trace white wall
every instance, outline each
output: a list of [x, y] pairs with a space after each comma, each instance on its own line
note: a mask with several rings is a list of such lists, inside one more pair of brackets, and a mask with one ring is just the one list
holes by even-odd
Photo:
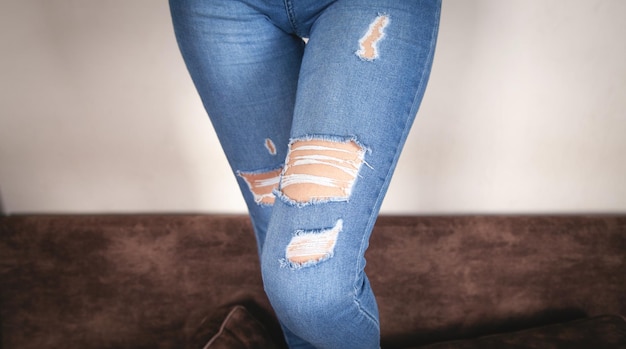
[[[625, 0], [486, 0], [480, 1], [448, 0], [444, 2], [438, 49], [429, 88], [382, 210], [386, 213], [420, 214], [439, 213], [539, 213], [626, 212], [626, 16]], [[52, 212], [244, 212], [244, 204], [178, 52], [172, 32], [166, 1], [142, 0], [4, 0], [0, 2], [0, 189], [5, 213]]]

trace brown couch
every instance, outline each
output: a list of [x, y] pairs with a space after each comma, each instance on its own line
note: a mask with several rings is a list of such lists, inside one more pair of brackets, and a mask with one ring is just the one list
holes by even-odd
[[[38, 216], [0, 216], [0, 290], [2, 349], [58, 348], [168, 348], [201, 347], [214, 336], [212, 347], [283, 347], [275, 319], [263, 293], [253, 236], [248, 218], [238, 215], [148, 215]], [[379, 217], [367, 256], [367, 271], [379, 301], [383, 348], [626, 348], [626, 307], [626, 215], [502, 216]]]

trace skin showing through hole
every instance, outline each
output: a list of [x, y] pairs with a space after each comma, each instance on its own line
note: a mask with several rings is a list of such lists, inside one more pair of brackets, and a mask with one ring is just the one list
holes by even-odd
[[276, 149], [275, 145], [271, 139], [267, 138], [265, 141], [265, 146], [268, 151], [271, 155], [276, 155]]
[[277, 188], [282, 169], [280, 167], [279, 169], [263, 173], [239, 173], [239, 176], [245, 180], [254, 196], [256, 203], [270, 205], [275, 202], [275, 197], [272, 191]]
[[334, 198], [347, 199], [351, 192], [352, 187], [363, 161], [364, 150], [355, 141], [344, 142], [320, 140], [304, 140], [294, 142], [290, 147], [290, 151], [288, 155], [286, 169], [281, 180], [281, 190], [284, 195], [293, 200], [301, 203]]
[[333, 228], [319, 232], [305, 232], [293, 237], [286, 250], [286, 258], [292, 263], [300, 265], [310, 262], [318, 262], [332, 255], [337, 239], [338, 234], [342, 229], [342, 222], [340, 219]]
[[383, 38], [384, 34], [384, 30], [389, 22], [389, 18], [385, 14], [377, 17], [370, 27], [368, 31], [363, 38], [359, 41], [360, 45], [360, 49], [356, 54], [361, 58], [367, 60], [375, 60], [378, 56], [378, 50], [377, 45], [379, 41]]

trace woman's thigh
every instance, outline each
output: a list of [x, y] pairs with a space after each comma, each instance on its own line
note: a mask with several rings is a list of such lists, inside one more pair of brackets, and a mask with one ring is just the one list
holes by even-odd
[[365, 264], [364, 255], [375, 220], [401, 151], [424, 94], [433, 58], [438, 27], [440, 1], [338, 0], [323, 11], [312, 25], [300, 72], [289, 147], [262, 257], [264, 280], [273, 305], [286, 326], [303, 338], [319, 347], [347, 347], [363, 348], [376, 347], [378, 338], [378, 316], [374, 297], [364, 272]]
[[[348, 248], [356, 260], [361, 260], [372, 227], [393, 172], [425, 91], [433, 58], [438, 28], [440, 1], [338, 0], [326, 9], [312, 26], [300, 73], [288, 151], [278, 193], [281, 204], [274, 207], [271, 236], [275, 254], [282, 254], [297, 231], [323, 229], [336, 226], [341, 220], [342, 230], [337, 236], [337, 250], [342, 246]], [[283, 258], [292, 267], [318, 264], [316, 260], [295, 261]], [[355, 266], [359, 272], [364, 265], [363, 260]]]
[[240, 186], [252, 217], [261, 247], [274, 199], [272, 191], [277, 185], [280, 172], [286, 155], [288, 140], [292, 122], [296, 91], [304, 45], [301, 39], [287, 33], [268, 20], [268, 15], [242, 1], [232, 0], [170, 0], [170, 7], [177, 40], [185, 62], [226, 155]]

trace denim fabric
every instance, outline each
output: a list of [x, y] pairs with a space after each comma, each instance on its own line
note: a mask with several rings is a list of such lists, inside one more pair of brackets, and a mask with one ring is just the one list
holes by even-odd
[[242, 191], [255, 230], [266, 292], [283, 327], [289, 348], [379, 348], [380, 329], [376, 302], [364, 270], [369, 237], [402, 148], [424, 93], [432, 64], [440, 14], [440, 0], [169, 0], [176, 35], [183, 57]]

